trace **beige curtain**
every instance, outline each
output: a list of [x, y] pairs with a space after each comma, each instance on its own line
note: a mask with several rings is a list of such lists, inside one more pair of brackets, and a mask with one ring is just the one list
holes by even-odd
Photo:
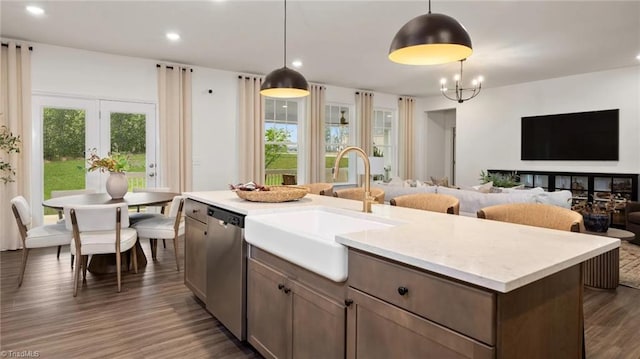
[[238, 127], [239, 181], [244, 183], [250, 181], [262, 184], [265, 180], [264, 139], [264, 127], [263, 123], [264, 115], [264, 109], [262, 97], [260, 94], [260, 88], [263, 78], [257, 77], [239, 76], [239, 123]]
[[373, 148], [372, 143], [372, 129], [373, 107], [373, 93], [371, 92], [360, 91], [356, 93], [356, 111], [358, 134], [358, 145], [371, 157]]
[[33, 199], [30, 195], [31, 169], [31, 139], [32, 135], [31, 120], [31, 68], [30, 47], [25, 44], [18, 44], [13, 41], [8, 41], [1, 46], [0, 67], [0, 126], [4, 125], [15, 135], [19, 135], [22, 141], [20, 153], [7, 155], [4, 151], [0, 152], [0, 157], [9, 162], [15, 170], [16, 174], [13, 182], [4, 183], [0, 181], [0, 250], [14, 250], [22, 247], [15, 219], [11, 210], [10, 199], [18, 195], [23, 195], [33, 207]]
[[167, 187], [174, 192], [183, 192], [192, 190], [192, 90], [192, 69], [179, 66], [162, 65], [158, 65], [158, 88], [160, 155], [160, 187]]
[[306, 183], [326, 182], [325, 175], [325, 128], [324, 124], [325, 118], [325, 87], [320, 85], [312, 85], [310, 87], [310, 95], [307, 100], [307, 110], [308, 136], [307, 166]]
[[404, 179], [414, 179], [414, 134], [413, 127], [414, 117], [415, 99], [408, 97], [402, 97], [398, 99], [399, 121], [399, 162], [398, 175]]

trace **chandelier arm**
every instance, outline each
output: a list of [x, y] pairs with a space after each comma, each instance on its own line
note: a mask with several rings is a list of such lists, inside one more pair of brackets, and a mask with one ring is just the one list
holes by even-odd
[[441, 91], [444, 97], [445, 97], [450, 100], [454, 101], [458, 101], [458, 99], [457, 98], [453, 98], [447, 95], [446, 91]]

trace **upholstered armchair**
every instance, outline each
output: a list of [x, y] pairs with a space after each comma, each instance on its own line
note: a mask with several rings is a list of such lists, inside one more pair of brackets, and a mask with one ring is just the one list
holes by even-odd
[[633, 232], [635, 234], [635, 238], [634, 243], [640, 243], [640, 202], [627, 202], [625, 214], [626, 222], [625, 220], [626, 230]]

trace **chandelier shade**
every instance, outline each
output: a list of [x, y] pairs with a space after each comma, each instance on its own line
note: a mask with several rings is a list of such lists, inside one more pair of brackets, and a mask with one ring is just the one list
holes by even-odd
[[286, 65], [286, 22], [287, 24], [286, 0], [284, 0], [284, 33], [283, 56], [283, 67], [272, 71], [265, 78], [261, 86], [260, 92], [263, 96], [279, 98], [296, 98], [306, 96], [310, 94], [308, 83], [302, 74], [292, 69], [289, 69]]
[[309, 87], [308, 83], [302, 74], [285, 66], [269, 73], [265, 78], [261, 86], [260, 93], [265, 96], [279, 98], [294, 98], [303, 97], [309, 95], [310, 93], [308, 89]]
[[452, 17], [442, 14], [432, 13], [428, 13], [414, 18], [405, 24], [397, 33], [392, 41], [388, 56], [391, 61], [398, 63], [412, 65], [436, 65], [460, 60], [469, 57], [473, 52], [471, 39], [464, 26]]

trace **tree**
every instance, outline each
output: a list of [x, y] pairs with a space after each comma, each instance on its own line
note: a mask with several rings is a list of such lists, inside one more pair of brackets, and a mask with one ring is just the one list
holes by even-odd
[[265, 168], [269, 168], [269, 166], [275, 162], [283, 153], [286, 153], [287, 149], [285, 142], [288, 142], [290, 134], [286, 129], [282, 128], [276, 128], [272, 127], [265, 130]]

